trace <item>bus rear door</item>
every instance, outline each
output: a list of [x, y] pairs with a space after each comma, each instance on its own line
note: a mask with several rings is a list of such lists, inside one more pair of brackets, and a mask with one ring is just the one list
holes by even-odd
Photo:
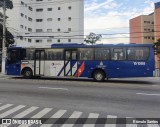
[[71, 50], [67, 49], [69, 50], [65, 50], [65, 58], [64, 65], [65, 63], [64, 67], [65, 66], [64, 72], [64, 76], [74, 76], [77, 70], [77, 50], [72, 50], [74, 49]]
[[45, 52], [44, 50], [35, 50], [35, 58], [34, 71], [34, 75], [37, 76], [43, 76], [44, 74], [44, 62], [45, 64], [44, 60]]

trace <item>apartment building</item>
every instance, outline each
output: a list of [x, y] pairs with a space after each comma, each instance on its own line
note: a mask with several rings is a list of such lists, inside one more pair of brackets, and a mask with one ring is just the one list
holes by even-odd
[[160, 37], [160, 2], [156, 2], [158, 3], [155, 3], [155, 9], [154, 13], [155, 17], [154, 16], [155, 28], [155, 40], [159, 39]]
[[130, 20], [130, 43], [154, 43], [155, 38], [154, 35], [154, 13], [153, 13], [149, 15], [142, 15], [134, 18]]
[[[137, 43], [141, 44], [146, 43], [150, 43], [152, 44], [157, 41], [160, 37], [160, 2], [156, 2], [158, 3], [155, 3], [155, 9], [153, 13], [149, 15], [141, 15], [132, 19], [131, 18], [129, 22], [130, 26], [130, 43]], [[160, 55], [156, 55], [155, 58], [156, 65], [155, 66], [157, 70], [158, 74], [159, 77], [160, 75]]]
[[82, 0], [71, 1], [69, 0], [14, 0], [13, 2], [14, 8], [11, 10], [7, 10], [7, 14], [9, 18], [7, 20], [7, 26], [11, 32], [12, 33], [14, 34], [15, 38], [15, 42], [16, 46], [31, 47], [50, 47], [51, 44], [56, 43], [83, 43], [84, 40], [82, 35], [84, 34], [84, 1]]

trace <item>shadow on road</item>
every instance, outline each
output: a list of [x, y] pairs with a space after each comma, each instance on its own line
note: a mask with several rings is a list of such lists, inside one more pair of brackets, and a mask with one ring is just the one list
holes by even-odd
[[[150, 85], [155, 84], [155, 82], [149, 79], [147, 80], [144, 78], [140, 78], [134, 79], [136, 78], [130, 79], [132, 78], [126, 79], [128, 78], [122, 79], [116, 79], [118, 78], [114, 79], [115, 78], [107, 80], [106, 80], [102, 82], [97, 82], [102, 84], [105, 83], [115, 83], [130, 84], [139, 84]], [[47, 80], [52, 81], [78, 81], [83, 82], [81, 81], [86, 82], [96, 82], [92, 79], [84, 78], [61, 78], [57, 77], [59, 78], [55, 77], [56, 78], [50, 77], [40, 77], [42, 78], [38, 78], [26, 79], [27, 80], [37, 80], [42, 81], [46, 80], [47, 82]], [[21, 77], [11, 77], [14, 79], [22, 79], [22, 80], [25, 78]]]

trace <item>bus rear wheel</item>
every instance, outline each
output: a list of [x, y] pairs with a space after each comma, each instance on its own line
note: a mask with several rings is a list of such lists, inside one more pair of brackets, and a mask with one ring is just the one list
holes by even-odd
[[32, 70], [27, 68], [27, 69], [24, 70], [23, 73], [24, 78], [28, 79], [32, 78], [33, 75]]
[[105, 80], [105, 76], [104, 72], [100, 70], [96, 70], [93, 74], [94, 81], [99, 81], [100, 82]]

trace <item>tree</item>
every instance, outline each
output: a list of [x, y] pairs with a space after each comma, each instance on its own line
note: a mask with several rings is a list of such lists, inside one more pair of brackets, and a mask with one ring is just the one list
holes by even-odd
[[160, 38], [156, 40], [158, 41], [154, 43], [154, 48], [153, 46], [155, 54], [156, 55], [160, 54]]
[[[14, 38], [12, 34], [7, 30], [6, 31], [6, 40], [7, 42], [6, 47], [10, 46], [10, 45], [14, 44]], [[2, 44], [3, 34], [3, 26], [4, 25], [0, 24], [0, 48], [2, 48]]]
[[[6, 1], [6, 9], [12, 9], [13, 8], [13, 4], [11, 0], [6, 0], [4, 1]], [[4, 0], [2, 0], [0, 0], [0, 7], [3, 7], [3, 2]]]
[[[6, 42], [7, 40], [6, 47], [7, 47], [12, 44], [14, 43], [14, 39], [12, 38], [14, 38], [12, 34], [8, 31], [6, 29]], [[5, 3], [6, 6], [4, 7], [7, 9], [12, 9], [13, 8], [13, 4], [11, 0], [5, 0], [6, 5]], [[0, 48], [2, 48], [3, 33], [3, 27], [1, 23], [0, 25]], [[3, 7], [4, 3], [4, 0], [0, 0], [0, 8]], [[4, 17], [2, 13], [0, 13], [0, 21], [3, 22], [3, 19]], [[9, 18], [7, 16], [4, 18]]]
[[103, 37], [99, 34], [96, 34], [91, 32], [87, 37], [86, 35], [86, 39], [84, 41], [89, 44], [94, 44], [102, 38]]

